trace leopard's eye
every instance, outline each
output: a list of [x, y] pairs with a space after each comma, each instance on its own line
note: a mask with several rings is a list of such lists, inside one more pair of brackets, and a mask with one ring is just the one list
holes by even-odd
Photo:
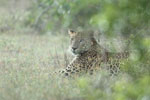
[[83, 42], [83, 38], [82, 40], [81, 38], [80, 43]]

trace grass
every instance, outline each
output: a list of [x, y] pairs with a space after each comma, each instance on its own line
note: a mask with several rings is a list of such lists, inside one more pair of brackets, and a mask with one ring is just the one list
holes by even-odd
[[79, 77], [73, 79], [67, 78], [63, 78], [56, 75], [51, 75], [50, 73], [57, 69], [63, 68], [67, 64], [66, 60], [67, 61], [71, 60], [71, 57], [67, 56], [68, 52], [66, 51], [68, 48], [68, 41], [69, 41], [68, 37], [61, 36], [61, 35], [57, 36], [51, 35], [31, 35], [20, 34], [22, 35], [14, 34], [1, 34], [0, 37], [0, 100], [111, 100], [126, 100], [131, 99], [136, 100], [139, 98], [138, 100], [143, 100], [142, 98], [149, 98], [144, 100], [149, 100], [150, 87], [149, 86], [150, 80], [149, 76], [145, 76], [140, 79], [134, 79], [126, 74], [115, 77], [110, 77], [104, 74], [96, 74], [92, 76], [87, 75]]
[[[50, 79], [50, 72], [53, 72], [54, 68], [56, 68], [56, 67], [61, 68], [63, 66], [64, 62], [62, 56], [63, 58], [64, 53], [62, 47], [62, 45], [64, 49], [68, 49], [67, 48], [66, 42], [68, 42], [66, 38], [62, 36], [59, 36], [59, 38], [55, 38], [57, 37], [51, 35], [49, 36], [26, 35], [14, 35], [16, 34], [10, 35], [6, 35], [4, 34], [0, 36], [0, 100], [27, 100], [27, 98], [29, 98], [28, 100], [41, 100], [43, 96], [44, 97], [50, 96], [47, 94], [54, 89], [53, 80]], [[57, 59], [55, 50], [57, 47], [57, 54], [59, 58], [58, 58]], [[58, 59], [59, 59], [59, 62], [60, 66], [58, 67]], [[64, 41], [62, 42], [64, 43], [60, 42], [58, 45], [58, 41]]]

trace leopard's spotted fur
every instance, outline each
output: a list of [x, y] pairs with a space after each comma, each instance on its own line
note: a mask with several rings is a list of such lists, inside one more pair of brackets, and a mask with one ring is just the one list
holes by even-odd
[[109, 52], [98, 44], [93, 36], [94, 35], [90, 32], [76, 32], [71, 30], [70, 29], [69, 34], [71, 38], [71, 49], [74, 54], [75, 54], [75, 58], [72, 61], [68, 66], [66, 69], [60, 71], [58, 72], [66, 76], [70, 76], [75, 74], [78, 75], [85, 73], [93, 74], [93, 72], [100, 70], [103, 68], [109, 70], [110, 73], [112, 74], [116, 74], [118, 73], [120, 68], [120, 64], [122, 64], [122, 59], [127, 59], [129, 55], [129, 53], [127, 52], [113, 53]]

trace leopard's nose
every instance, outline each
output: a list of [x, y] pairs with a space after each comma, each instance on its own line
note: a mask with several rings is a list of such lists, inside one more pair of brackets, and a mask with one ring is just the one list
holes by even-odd
[[74, 52], [77, 48], [76, 47], [72, 47], [72, 49]]

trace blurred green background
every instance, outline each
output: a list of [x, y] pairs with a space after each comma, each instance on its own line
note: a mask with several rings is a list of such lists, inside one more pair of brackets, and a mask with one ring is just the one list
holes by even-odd
[[[150, 28], [150, 0], [0, 0], [0, 100], [72, 100], [150, 100]], [[50, 73], [57, 69], [65, 67], [73, 57], [66, 51], [69, 45], [69, 37], [67, 34], [67, 29], [82, 30], [94, 30], [96, 38], [99, 42], [107, 47], [110, 47], [110, 51], [117, 52], [119, 47], [126, 47], [128, 41], [130, 41], [128, 49], [131, 53], [129, 59], [121, 69], [122, 73], [115, 77], [111, 78], [104, 74], [98, 74], [94, 76], [84, 76], [73, 79], [62, 79], [58, 76], [51, 76]], [[104, 45], [108, 43], [108, 46]], [[115, 43], [113, 42], [115, 38]]]

